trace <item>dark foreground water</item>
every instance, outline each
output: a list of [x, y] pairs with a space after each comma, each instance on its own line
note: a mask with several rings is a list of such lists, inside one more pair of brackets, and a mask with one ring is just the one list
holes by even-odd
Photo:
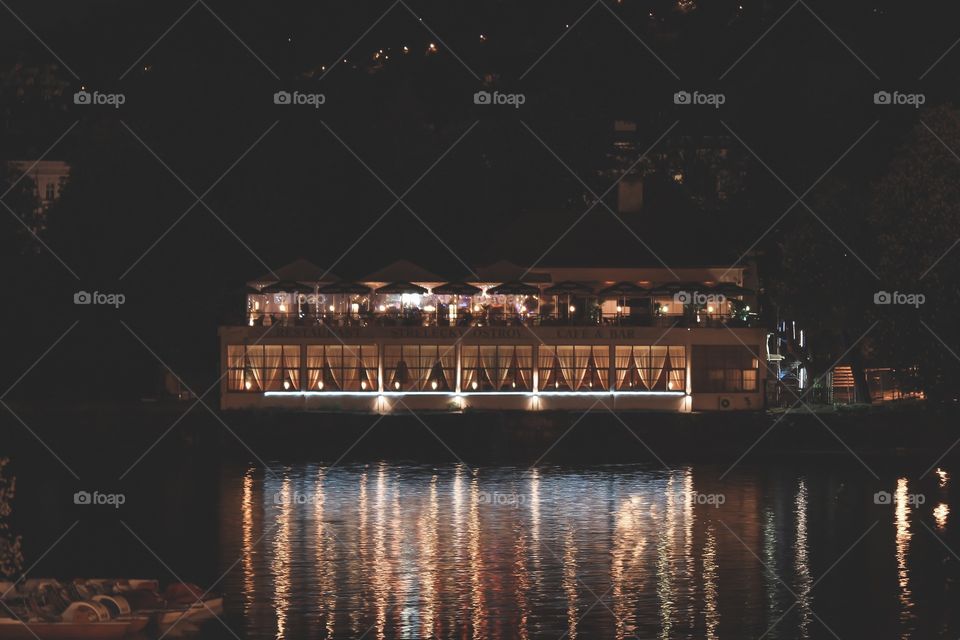
[[[79, 522], [32, 573], [140, 574], [219, 583], [226, 596], [225, 622], [241, 639], [386, 638], [881, 638], [956, 638], [960, 633], [960, 567], [955, 478], [951, 468], [938, 468], [921, 478], [925, 465], [874, 464], [879, 481], [850, 456], [825, 462], [812, 459], [743, 463], [721, 479], [728, 465], [571, 467], [504, 468], [381, 463], [326, 466], [321, 464], [271, 465], [272, 469], [210, 460], [162, 461], [127, 478], [123, 507], [74, 507], [68, 494], [76, 482], [55, 480], [32, 465], [20, 464], [17, 527], [24, 533], [30, 563], [75, 521]], [[215, 621], [200, 632], [207, 637], [234, 637]]]

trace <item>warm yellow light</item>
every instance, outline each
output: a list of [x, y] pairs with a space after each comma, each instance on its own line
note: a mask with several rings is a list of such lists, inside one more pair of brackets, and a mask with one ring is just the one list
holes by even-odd
[[250, 390], [252, 388], [252, 384], [250, 380], [246, 380], [244, 384], [246, 390]]
[[284, 380], [283, 385], [285, 390], [289, 390], [291, 385], [289, 380]]
[[362, 382], [361, 380], [361, 388], [362, 390], [366, 390], [367, 388], [367, 381], [363, 380]]
[[623, 311], [622, 306], [618, 305], [616, 308], [617, 313], [619, 313]]
[[324, 386], [324, 384], [323, 380], [319, 380], [321, 381], [318, 381], [318, 389], [323, 390]]
[[400, 383], [399, 381], [395, 381], [394, 386], [396, 390], [399, 390], [400, 388]]
[[334, 312], [335, 310], [335, 306], [331, 304], [328, 308], [330, 312]]
[[933, 514], [937, 527], [940, 529], [945, 529], [947, 522], [947, 518], [949, 514], [949, 507], [946, 503], [941, 503], [933, 510]]
[[480, 312], [481, 310], [481, 306], [479, 305], [474, 305], [473, 310], [475, 312]]
[[712, 306], [708, 306], [707, 309], [708, 313], [713, 313], [714, 311], [714, 307]]
[[436, 307], [432, 305], [427, 305], [424, 307], [424, 311], [431, 313], [435, 311], [436, 311]]
[[379, 307], [379, 311], [381, 312], [385, 312], [386, 310], [386, 306], [382, 304]]
[[473, 381], [471, 384], [472, 389], [475, 390], [478, 388], [478, 384], [477, 381]]
[[279, 307], [279, 311], [282, 312], [286, 312], [287, 310], [287, 309], [285, 304], [281, 304]]
[[436, 380], [433, 380], [431, 383], [431, 387], [434, 391], [435, 390], [438, 388], [438, 384]]
[[516, 382], [512, 382], [512, 388], [516, 388]]
[[570, 305], [569, 307], [569, 311], [570, 313], [574, 313], [576, 311], [576, 307], [574, 305]]

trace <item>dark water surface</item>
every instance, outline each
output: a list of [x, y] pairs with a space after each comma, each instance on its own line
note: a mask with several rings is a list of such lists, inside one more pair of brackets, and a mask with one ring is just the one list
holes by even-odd
[[[960, 633], [960, 567], [954, 471], [944, 466], [921, 478], [925, 465], [876, 464], [879, 481], [853, 458], [833, 457], [827, 464], [811, 458], [742, 463], [721, 479], [729, 465], [542, 467], [478, 467], [388, 462], [331, 466], [311, 463], [250, 465], [199, 459], [161, 463], [140, 469], [124, 481], [126, 503], [121, 508], [72, 506], [73, 480], [52, 477], [30, 464], [18, 464], [17, 528], [24, 534], [29, 565], [75, 521], [80, 521], [42, 560], [32, 574], [117, 574], [183, 578], [217, 586], [226, 594], [225, 622], [242, 638], [718, 638], [956, 638]], [[202, 630], [205, 637], [234, 637], [216, 621]], [[877, 491], [890, 492], [894, 504], [876, 504]]]

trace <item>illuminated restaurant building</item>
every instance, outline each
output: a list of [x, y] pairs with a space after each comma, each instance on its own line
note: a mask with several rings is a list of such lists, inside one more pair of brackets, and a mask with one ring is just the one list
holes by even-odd
[[385, 413], [406, 410], [586, 410], [601, 403], [615, 410], [705, 411], [762, 409], [764, 402], [766, 332], [756, 325], [756, 287], [747, 268], [714, 267], [660, 268], [539, 267], [527, 270], [505, 261], [474, 269], [470, 276], [454, 281], [402, 260], [355, 280], [343, 280], [302, 259], [248, 284], [243, 320], [220, 328], [222, 378], [221, 401], [223, 409], [278, 409]]

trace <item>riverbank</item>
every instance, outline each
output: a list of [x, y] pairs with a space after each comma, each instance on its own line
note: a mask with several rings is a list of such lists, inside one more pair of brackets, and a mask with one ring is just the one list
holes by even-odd
[[[219, 412], [185, 403], [93, 407], [12, 407], [23, 421], [23, 425], [6, 412], [0, 419], [6, 437], [0, 446], [37, 451], [37, 455], [50, 455], [38, 440], [66, 459], [76, 456], [89, 460], [136, 457], [151, 447], [169, 454], [188, 450], [199, 455], [259, 460], [410, 460], [439, 461], [460, 460], [472, 463], [590, 462], [611, 463], [668, 460], [675, 461], [734, 460], [750, 448], [750, 456], [846, 454], [851, 450], [865, 456], [914, 456], [936, 459], [960, 438], [959, 413], [912, 403], [827, 411], [697, 413], [691, 414], [632, 412], [614, 414], [601, 407], [587, 413], [540, 412], [534, 413], [477, 412], [373, 415], [321, 413], [263, 412]], [[949, 455], [960, 455], [958, 446]]]

